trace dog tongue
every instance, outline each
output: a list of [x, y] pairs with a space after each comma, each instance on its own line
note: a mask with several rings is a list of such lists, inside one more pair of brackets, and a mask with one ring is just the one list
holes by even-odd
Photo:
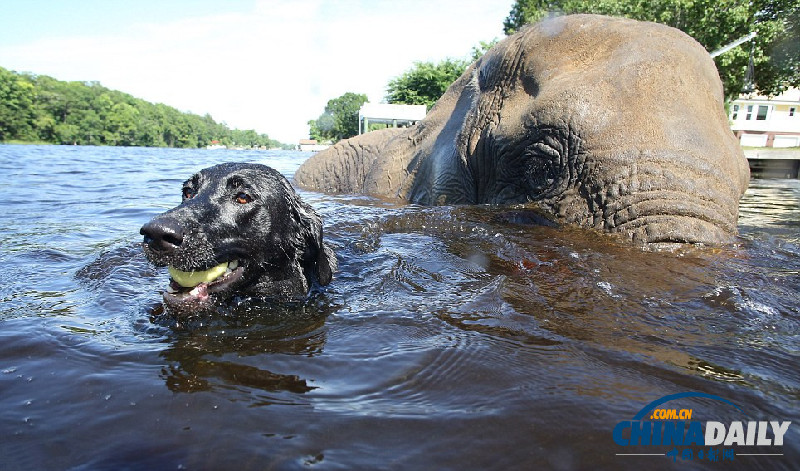
[[171, 266], [168, 267], [169, 274], [176, 283], [185, 288], [189, 288], [194, 287], [202, 283], [208, 283], [216, 279], [225, 274], [228, 265], [227, 261], [204, 271], [195, 271], [187, 272], [181, 271]]

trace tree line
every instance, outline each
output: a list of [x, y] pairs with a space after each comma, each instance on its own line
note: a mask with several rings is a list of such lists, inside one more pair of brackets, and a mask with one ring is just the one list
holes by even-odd
[[0, 67], [0, 142], [18, 141], [63, 144], [198, 148], [214, 143], [247, 147], [285, 147], [281, 143], [253, 130], [230, 129], [223, 123], [218, 123], [209, 115], [202, 116], [183, 112], [163, 104], [154, 104], [122, 92], [108, 89], [95, 82], [60, 81], [50, 77], [10, 71]]
[[[553, 14], [591, 13], [619, 16], [665, 24], [681, 30], [690, 35], [711, 52], [754, 31], [758, 33], [755, 39], [716, 57], [715, 61], [723, 84], [727, 101], [738, 97], [745, 85], [746, 73], [751, 55], [753, 60], [754, 74], [749, 84], [764, 95], [776, 95], [791, 87], [800, 87], [800, 3], [796, 0], [516, 0], [504, 22], [504, 33], [509, 36], [527, 25]], [[384, 101], [388, 103], [407, 104], [426, 104], [429, 110], [466, 68], [498, 41], [494, 40], [473, 48], [471, 60], [448, 59], [438, 62], [418, 62], [400, 76], [389, 81]], [[318, 119], [309, 121], [311, 138], [331, 142], [356, 135], [358, 131], [358, 109], [367, 100], [366, 96], [349, 92], [330, 101]]]

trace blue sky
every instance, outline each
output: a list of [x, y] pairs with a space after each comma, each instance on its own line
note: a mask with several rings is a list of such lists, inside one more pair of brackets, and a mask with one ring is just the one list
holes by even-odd
[[382, 101], [388, 81], [411, 67], [415, 61], [467, 58], [473, 46], [503, 36], [502, 23], [514, 0], [337, 0], [0, 0], [0, 68], [51, 76], [61, 80], [96, 80], [107, 87], [198, 114], [210, 113], [216, 120], [241, 129], [255, 129], [287, 143], [307, 136], [307, 121], [320, 115], [327, 101], [348, 91], [367, 94], [372, 102]]

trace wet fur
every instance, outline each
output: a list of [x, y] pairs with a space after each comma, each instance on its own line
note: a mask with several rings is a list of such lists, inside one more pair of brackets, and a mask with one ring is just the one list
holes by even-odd
[[[228, 298], [236, 294], [271, 298], [283, 301], [303, 300], [315, 283], [325, 285], [329, 283], [336, 268], [336, 255], [324, 244], [321, 219], [312, 208], [299, 198], [287, 180], [278, 172], [267, 166], [255, 164], [226, 163], [207, 168], [194, 175], [183, 184], [184, 199], [180, 205], [156, 217], [143, 227], [141, 232], [145, 237], [143, 248], [148, 259], [157, 266], [173, 266], [181, 271], [204, 270], [226, 261], [239, 260], [244, 269], [242, 277], [213, 298]], [[250, 201], [243, 203], [236, 199], [245, 194]]]

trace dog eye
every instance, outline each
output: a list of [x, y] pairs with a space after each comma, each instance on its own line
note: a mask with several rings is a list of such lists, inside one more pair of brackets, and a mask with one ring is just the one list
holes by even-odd
[[246, 204], [252, 201], [252, 197], [248, 194], [243, 192], [239, 192], [236, 196], [236, 202], [240, 204]]
[[189, 199], [193, 198], [196, 194], [196, 192], [191, 188], [186, 187], [188, 188], [183, 188], [182, 193], [183, 199]]

